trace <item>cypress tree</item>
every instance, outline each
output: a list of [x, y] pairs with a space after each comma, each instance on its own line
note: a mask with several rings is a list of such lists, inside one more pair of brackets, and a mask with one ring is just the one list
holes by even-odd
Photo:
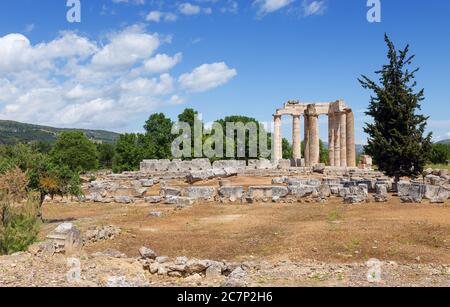
[[371, 116], [374, 122], [366, 124], [364, 131], [369, 135], [368, 144], [365, 148], [366, 153], [372, 156], [375, 164], [387, 175], [394, 177], [398, 181], [402, 176], [416, 177], [422, 173], [430, 155], [432, 133], [424, 136], [428, 118], [417, 113], [421, 108], [421, 103], [424, 99], [424, 90], [416, 91], [417, 82], [415, 80], [415, 75], [419, 68], [411, 70], [409, 68], [415, 56], [409, 56], [409, 44], [404, 50], [397, 50], [386, 34], [385, 38], [388, 48], [388, 64], [384, 65], [381, 70], [376, 72], [379, 77], [379, 82], [372, 81], [364, 75], [358, 80], [364, 88], [374, 92], [366, 115]]

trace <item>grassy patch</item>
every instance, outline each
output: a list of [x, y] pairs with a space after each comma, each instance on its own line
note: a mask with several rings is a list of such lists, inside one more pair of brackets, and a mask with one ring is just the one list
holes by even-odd
[[446, 164], [430, 164], [426, 166], [426, 170], [427, 168], [438, 169], [446, 169], [450, 171], [450, 165]]

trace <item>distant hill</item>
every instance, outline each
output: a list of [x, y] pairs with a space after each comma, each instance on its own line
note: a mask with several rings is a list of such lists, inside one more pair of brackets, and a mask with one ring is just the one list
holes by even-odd
[[0, 120], [0, 144], [5, 144], [28, 143], [34, 141], [53, 142], [60, 133], [67, 131], [81, 131], [85, 133], [88, 138], [95, 142], [104, 143], [114, 143], [118, 138], [119, 134], [112, 132], [100, 130], [71, 129], [57, 128], [23, 123], [12, 121], [8, 121]]
[[450, 145], [450, 139], [446, 140], [443, 140], [436, 143], [440, 144], [446, 144]]

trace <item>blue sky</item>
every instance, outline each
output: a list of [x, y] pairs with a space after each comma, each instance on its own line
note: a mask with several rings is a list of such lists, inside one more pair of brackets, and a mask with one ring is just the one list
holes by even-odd
[[[366, 143], [362, 128], [366, 119], [363, 113], [369, 102], [370, 93], [360, 87], [356, 79], [362, 74], [372, 77], [386, 60], [386, 51], [383, 36], [386, 31], [399, 48], [410, 43], [412, 52], [417, 55], [414, 64], [422, 69], [417, 75], [418, 86], [425, 88], [426, 99], [421, 110], [430, 117], [429, 126], [436, 140], [450, 138], [450, 96], [448, 92], [450, 64], [450, 2], [442, 0], [382, 0], [382, 19], [380, 23], [368, 23], [366, 0], [194, 0], [170, 1], [148, 0], [82, 0], [81, 23], [68, 23], [66, 0], [2, 0], [0, 4], [0, 118], [65, 127], [101, 128], [117, 131], [140, 131], [146, 118], [153, 112], [163, 112], [174, 119], [187, 106], [202, 112], [205, 122], [235, 114], [249, 115], [265, 122], [271, 122], [274, 110], [290, 99], [312, 102], [344, 99], [355, 112], [357, 119], [357, 143]], [[283, 127], [283, 135], [290, 139], [291, 119], [286, 118]], [[321, 138], [327, 140], [326, 117], [321, 119]]]

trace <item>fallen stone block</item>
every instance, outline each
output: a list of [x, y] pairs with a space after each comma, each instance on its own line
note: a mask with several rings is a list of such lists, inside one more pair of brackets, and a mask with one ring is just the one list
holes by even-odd
[[218, 193], [221, 200], [227, 202], [235, 202], [241, 200], [244, 194], [244, 188], [241, 186], [223, 186], [219, 188]]
[[297, 198], [311, 197], [318, 196], [319, 194], [317, 188], [313, 186], [303, 185], [293, 185], [288, 187], [289, 190], [289, 194]]
[[213, 171], [211, 170], [206, 170], [202, 171], [191, 171], [186, 177], [187, 181], [191, 184], [195, 183], [196, 182], [202, 181], [214, 178], [215, 176]]
[[50, 233], [45, 237], [53, 244], [55, 253], [61, 253], [70, 254], [79, 251], [83, 245], [83, 241], [81, 233], [72, 223], [62, 223]]
[[388, 200], [388, 193], [387, 186], [383, 184], [377, 184], [376, 187], [376, 193], [374, 196], [375, 203], [376, 202], [387, 202]]
[[182, 208], [187, 206], [191, 206], [195, 204], [196, 200], [192, 198], [186, 197], [173, 196], [169, 196], [165, 198], [164, 204], [171, 205], [175, 205], [179, 208]]
[[183, 191], [179, 188], [173, 187], [161, 187], [160, 193], [161, 197], [178, 196], [180, 196], [182, 192]]
[[139, 249], [139, 253], [140, 253], [142, 259], [156, 259], [157, 255], [152, 249], [146, 247], [142, 247]]
[[282, 198], [287, 196], [289, 192], [288, 188], [287, 187], [277, 186], [251, 186], [253, 187], [249, 187], [248, 193], [248, 197], [252, 199], [254, 200], [252, 201], [267, 201], [271, 200], [275, 197]]
[[426, 185], [425, 189], [425, 193], [424, 197], [432, 203], [444, 203], [449, 199], [450, 195], [450, 191], [443, 187], [432, 185]]
[[117, 196], [115, 197], [114, 198], [114, 202], [122, 204], [129, 204], [133, 203], [133, 199], [131, 197], [127, 196]]
[[183, 196], [191, 198], [198, 199], [206, 201], [213, 201], [216, 194], [216, 189], [213, 187], [188, 187], [183, 190], [182, 195]]

